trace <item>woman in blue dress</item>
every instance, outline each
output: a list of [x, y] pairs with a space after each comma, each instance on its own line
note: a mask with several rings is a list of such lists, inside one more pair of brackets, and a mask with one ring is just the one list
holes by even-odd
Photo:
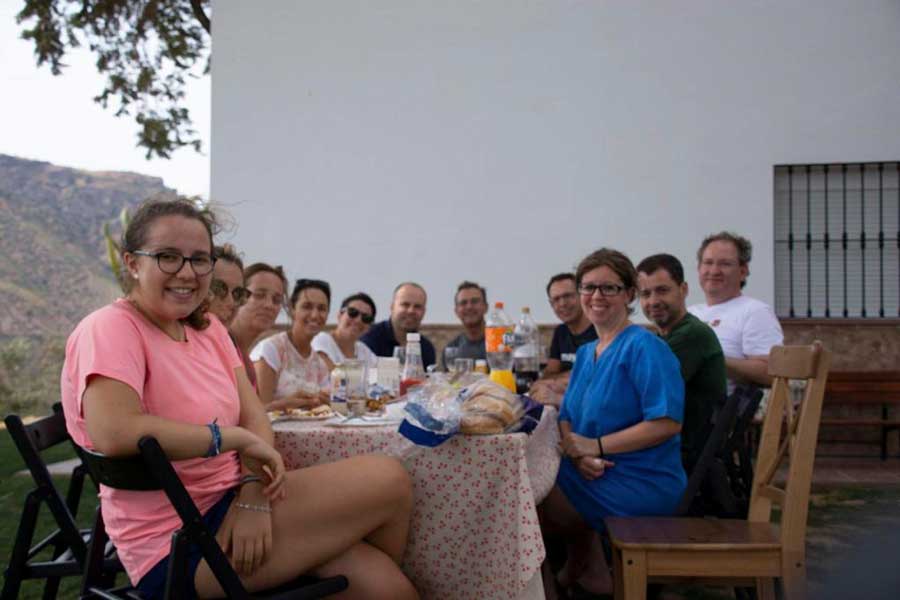
[[629, 320], [637, 279], [634, 266], [624, 254], [604, 247], [583, 259], [576, 270], [576, 282], [582, 307], [598, 334], [597, 341], [580, 346], [558, 420], [564, 454], [555, 486], [542, 506], [541, 521], [547, 535], [564, 535], [568, 545], [568, 561], [558, 580], [566, 587], [576, 582], [593, 593], [610, 592], [611, 582], [607, 566], [596, 561], [604, 555], [596, 549], [605, 516], [672, 515], [687, 483], [680, 456], [680, 432], [683, 415], [684, 387], [677, 359], [662, 340]]

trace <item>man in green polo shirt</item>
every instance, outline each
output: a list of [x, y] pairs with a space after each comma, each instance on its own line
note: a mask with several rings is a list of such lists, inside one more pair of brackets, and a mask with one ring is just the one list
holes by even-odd
[[716, 335], [710, 327], [688, 312], [686, 306], [688, 288], [681, 263], [676, 257], [666, 254], [656, 254], [645, 259], [637, 266], [639, 296], [643, 314], [657, 326], [659, 333], [679, 360], [685, 385], [685, 409], [681, 432], [683, 460], [687, 471], [691, 471], [706, 441], [714, 411], [725, 401], [727, 381], [724, 354]]

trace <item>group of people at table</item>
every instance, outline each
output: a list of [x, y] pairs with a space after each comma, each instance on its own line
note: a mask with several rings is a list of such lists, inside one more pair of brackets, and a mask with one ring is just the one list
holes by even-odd
[[[234, 247], [213, 245], [217, 227], [214, 214], [185, 199], [147, 202], [132, 216], [120, 244], [124, 297], [84, 318], [68, 339], [60, 387], [68, 428], [76, 443], [109, 455], [133, 454], [142, 435], [157, 437], [248, 590], [267, 589], [304, 573], [348, 576], [347, 598], [417, 598], [416, 589], [401, 570], [413, 504], [412, 482], [402, 463], [388, 456], [366, 455], [289, 472], [275, 447], [267, 410], [326, 403], [330, 369], [350, 357], [373, 364], [420, 327], [426, 311], [426, 290], [411, 281], [396, 287], [388, 318], [377, 323], [373, 298], [361, 292], [342, 299], [334, 330], [323, 331], [331, 308], [331, 289], [324, 280], [298, 279], [290, 292], [283, 269], [259, 262], [245, 267]], [[707, 302], [686, 308], [688, 285], [679, 259], [665, 253], [647, 257], [635, 267], [625, 254], [605, 247], [585, 257], [574, 272], [553, 276], [545, 289], [551, 306], [561, 323], [555, 330], [546, 368], [529, 393], [538, 401], [558, 406], [562, 459], [556, 485], [538, 510], [546, 536], [563, 536], [570, 553], [558, 583], [602, 592], [610, 586], [608, 568], [588, 560], [606, 515], [670, 515], [685, 488], [685, 469], [702, 446], [701, 432], [734, 380], [766, 385], [768, 348], [783, 341], [780, 327], [769, 305], [741, 294], [750, 270], [751, 244], [740, 236], [725, 232], [706, 237], [698, 252], [698, 275]], [[130, 578], [149, 599], [161, 596], [166, 574], [170, 536], [180, 523], [162, 493], [103, 489], [100, 494], [105, 523]], [[484, 352], [485, 288], [463, 281], [455, 295], [455, 310], [464, 331], [449, 344], [457, 357], [479, 358]], [[198, 597], [217, 597], [222, 591], [196, 548], [191, 550], [190, 574]], [[287, 300], [290, 327], [258, 342], [274, 324]], [[421, 337], [424, 364], [439, 363], [433, 343]], [[632, 324], [635, 299], [655, 329]]]

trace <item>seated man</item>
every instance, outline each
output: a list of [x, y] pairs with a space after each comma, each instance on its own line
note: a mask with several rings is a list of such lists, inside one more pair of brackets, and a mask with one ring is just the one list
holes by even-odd
[[657, 254], [644, 259], [637, 267], [640, 304], [644, 315], [658, 327], [660, 337], [664, 339], [678, 359], [685, 384], [684, 418], [681, 431], [682, 457], [686, 471], [691, 472], [706, 441], [714, 412], [723, 401], [726, 393], [726, 372], [723, 351], [713, 330], [687, 311], [685, 301], [688, 294], [688, 286], [684, 279], [683, 267], [676, 257], [666, 254]]
[[570, 273], [561, 273], [552, 277], [546, 287], [549, 302], [555, 314], [562, 322], [554, 331], [547, 364], [540, 379], [532, 385], [529, 394], [539, 402], [558, 406], [566, 389], [577, 349], [583, 344], [597, 339], [596, 331], [582, 311], [579, 297], [576, 288], [574, 275]]
[[729, 393], [734, 387], [734, 383], [739, 381], [767, 387], [772, 383], [767, 373], [769, 352], [772, 347], [783, 343], [783, 332], [772, 307], [761, 301], [741, 294], [746, 283], [753, 248], [749, 240], [730, 232], [721, 232], [704, 238], [697, 255], [699, 280], [706, 299], [705, 303], [692, 305], [688, 310], [711, 327], [718, 338], [726, 358], [726, 368], [729, 380]]
[[[425, 314], [427, 296], [425, 290], [418, 283], [406, 282], [398, 285], [395, 289], [391, 306], [389, 319], [373, 325], [359, 340], [366, 344], [377, 356], [392, 357], [396, 346], [405, 346], [407, 333], [417, 333]], [[436, 351], [431, 341], [423, 335], [421, 339], [422, 359], [425, 367], [436, 363]]]
[[486, 359], [485, 340], [485, 314], [487, 310], [486, 290], [476, 283], [469, 281], [464, 281], [458, 286], [454, 301], [454, 310], [464, 329], [462, 333], [448, 343], [442, 353], [442, 364], [447, 369], [453, 368], [452, 360], [456, 358]]

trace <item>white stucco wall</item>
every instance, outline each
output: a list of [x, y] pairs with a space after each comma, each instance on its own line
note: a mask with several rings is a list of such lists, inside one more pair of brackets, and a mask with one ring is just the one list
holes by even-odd
[[331, 280], [336, 298], [361, 289], [372, 293], [385, 316], [392, 288], [400, 280], [419, 280], [430, 293], [427, 322], [452, 322], [452, 293], [460, 279], [475, 279], [514, 310], [528, 303], [541, 321], [553, 320], [543, 288], [550, 274], [571, 268], [587, 252], [604, 244], [625, 251], [635, 260], [663, 250], [679, 256], [690, 272], [691, 301], [700, 301], [692, 257], [701, 238], [712, 230], [733, 229], [750, 237], [756, 246], [747, 293], [769, 300], [773, 297], [772, 165], [789, 163], [896, 160], [900, 154], [900, 4], [896, 0], [723, 2], [595, 1], [266, 1], [217, 0], [214, 4], [212, 198], [230, 209], [239, 224], [234, 240], [248, 258], [284, 264], [291, 277], [319, 277]]

